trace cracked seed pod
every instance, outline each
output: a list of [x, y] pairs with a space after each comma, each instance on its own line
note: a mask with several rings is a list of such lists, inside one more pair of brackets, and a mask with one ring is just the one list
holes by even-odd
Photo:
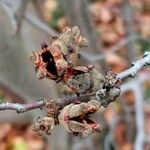
[[87, 40], [80, 35], [80, 31], [78, 27], [74, 26], [76, 27], [69, 28], [71, 27], [67, 27], [65, 31], [61, 34], [57, 36], [53, 37], [53, 40], [49, 46], [45, 43], [41, 44], [42, 49], [36, 52], [33, 52], [31, 59], [34, 61], [37, 74], [37, 76], [40, 80], [41, 79], [45, 77], [49, 78], [53, 80], [56, 80], [56, 82], [59, 82], [64, 74], [66, 69], [69, 67], [74, 65], [76, 59], [79, 56], [78, 51], [80, 47], [87, 46], [88, 43]]
[[89, 92], [96, 91], [102, 88], [104, 83], [103, 80], [104, 82], [104, 77], [99, 73], [92, 67], [76, 67], [72, 69], [72, 71], [69, 70], [69, 73], [66, 73], [66, 76], [64, 76], [64, 80], [65, 84], [64, 91], [62, 92], [67, 93], [67, 92], [70, 93], [76, 93], [80, 94]]
[[45, 117], [41, 119], [36, 120], [38, 121], [33, 125], [33, 131], [37, 133], [37, 134], [41, 136], [45, 134], [50, 135], [55, 125], [54, 122], [54, 118], [52, 117]]
[[99, 102], [95, 100], [92, 100], [87, 103], [81, 102], [83, 103], [77, 104], [71, 104], [64, 107], [60, 112], [59, 117], [58, 115], [59, 122], [66, 130], [74, 134], [78, 134], [79, 133], [83, 135], [81, 136], [86, 136], [92, 132], [97, 131], [99, 131], [99, 124], [95, 122], [90, 119], [89, 120], [89, 115], [92, 114], [96, 113], [99, 109], [100, 108], [100, 104]]
[[50, 79], [58, 81], [64, 73], [65, 70], [68, 66], [68, 64], [64, 58], [63, 53], [61, 51], [59, 46], [51, 47], [44, 43], [40, 45], [42, 48], [38, 51], [33, 53], [31, 57], [35, 64], [36, 74], [37, 72], [37, 78], [41, 79], [45, 77], [50, 78]]
[[80, 34], [80, 31], [78, 27], [76, 26], [75, 26], [71, 28], [70, 27], [66, 27], [63, 33], [56, 37], [51, 44], [52, 47], [59, 46], [61, 51], [64, 55], [68, 63], [72, 64], [76, 63], [74, 62], [78, 57], [79, 48], [83, 47], [87, 47], [88, 46], [88, 42], [87, 39], [83, 38]]

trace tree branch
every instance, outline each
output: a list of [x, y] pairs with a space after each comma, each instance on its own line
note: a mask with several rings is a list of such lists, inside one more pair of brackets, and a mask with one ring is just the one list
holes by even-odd
[[[18, 113], [23, 113], [32, 110], [36, 109], [41, 108], [47, 104], [45, 103], [49, 100], [47, 99], [41, 99], [36, 102], [27, 104], [20, 104], [16, 103], [2, 102], [0, 104], [0, 111], [5, 110], [14, 110]], [[140, 70], [145, 66], [150, 65], [150, 52], [146, 52], [143, 57], [143, 58], [135, 62], [131, 68], [124, 71], [118, 74], [117, 77], [120, 80], [122, 80], [127, 77], [131, 77], [135, 75]], [[95, 95], [97, 91], [96, 92], [85, 94], [82, 95], [78, 97], [76, 96], [72, 97], [68, 97], [62, 98], [57, 100], [57, 103], [62, 107], [63, 107], [71, 103], [73, 103], [77, 102], [82, 99], [85, 98], [92, 96], [96, 96]]]
[[118, 74], [117, 77], [121, 80], [127, 77], [131, 77], [135, 76], [137, 72], [143, 68], [145, 66], [150, 65], [150, 52], [145, 52], [145, 53], [142, 59], [139, 60], [131, 64], [134, 66]]
[[17, 113], [21, 113], [35, 109], [40, 108], [45, 105], [47, 100], [44, 99], [33, 103], [25, 104], [12, 103], [6, 102], [1, 102], [0, 105], [0, 110], [16, 110]]
[[[27, 104], [20, 104], [16, 103], [2, 102], [5, 100], [1, 100], [0, 105], [0, 111], [5, 110], [16, 110], [17, 113], [22, 113], [32, 110], [36, 109], [41, 108], [46, 105], [46, 102], [51, 99], [41, 99], [36, 102], [31, 103]], [[83, 96], [78, 97], [74, 96], [75, 97], [70, 97], [66, 98], [68, 97], [62, 98], [57, 100], [57, 103], [62, 107], [63, 107], [71, 103], [74, 103], [79, 101], [80, 99], [85, 98], [90, 96], [94, 96], [95, 94], [95, 92], [87, 94], [85, 94], [81, 95]]]

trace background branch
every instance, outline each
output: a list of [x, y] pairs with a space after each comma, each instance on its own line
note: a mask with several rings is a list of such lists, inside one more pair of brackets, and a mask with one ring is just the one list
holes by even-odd
[[31, 15], [25, 14], [25, 19], [31, 24], [39, 29], [44, 32], [48, 35], [51, 36], [56, 36], [54, 35], [58, 34], [55, 30], [51, 28], [45, 23], [43, 21], [36, 17]]
[[83, 58], [87, 60], [92, 63], [93, 63], [100, 60], [105, 59], [109, 54], [114, 53], [121, 48], [131, 42], [135, 42], [139, 40], [142, 40], [148, 42], [147, 40], [142, 38], [140, 35], [136, 34], [132, 35], [133, 36], [129, 35], [122, 39], [116, 44], [107, 50], [108, 51], [102, 54], [97, 54], [99, 55], [93, 54], [92, 53], [85, 51], [87, 52], [83, 51], [80, 51], [80, 53], [82, 57]]

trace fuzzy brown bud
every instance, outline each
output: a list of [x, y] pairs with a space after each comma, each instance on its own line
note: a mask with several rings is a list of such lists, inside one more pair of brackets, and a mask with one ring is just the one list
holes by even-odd
[[38, 121], [33, 125], [33, 131], [37, 133], [37, 134], [41, 136], [45, 134], [50, 135], [55, 125], [54, 122], [54, 118], [52, 117], [45, 117], [41, 119], [36, 120]]

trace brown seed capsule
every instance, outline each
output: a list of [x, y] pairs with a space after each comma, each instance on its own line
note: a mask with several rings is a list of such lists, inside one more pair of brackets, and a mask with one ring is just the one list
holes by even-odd
[[73, 67], [75, 68], [71, 68], [68, 72], [70, 73], [66, 73], [65, 77], [64, 75], [64, 80], [65, 86], [64, 93], [66, 93], [68, 89], [68, 92], [76, 93], [82, 94], [83, 93], [91, 92], [92, 91], [96, 91], [102, 88], [103, 86], [104, 77], [99, 73], [92, 67]]
[[98, 111], [100, 107], [100, 103], [99, 102], [95, 100], [92, 100], [87, 103], [83, 103], [85, 102], [78, 104], [71, 104], [66, 106], [60, 111], [60, 115], [58, 116], [59, 122], [66, 130], [72, 133], [80, 133], [83, 135], [81, 136], [86, 136], [92, 132], [99, 130], [99, 124], [95, 122], [90, 119], [89, 120], [89, 115], [94, 113]]
[[33, 52], [31, 59], [34, 61], [37, 75], [38, 78], [41, 79], [45, 77], [49, 78], [53, 80], [57, 80], [63, 75], [65, 70], [68, 66], [68, 65], [59, 47], [57, 46], [49, 47], [45, 45], [41, 45], [42, 49], [36, 52]]

